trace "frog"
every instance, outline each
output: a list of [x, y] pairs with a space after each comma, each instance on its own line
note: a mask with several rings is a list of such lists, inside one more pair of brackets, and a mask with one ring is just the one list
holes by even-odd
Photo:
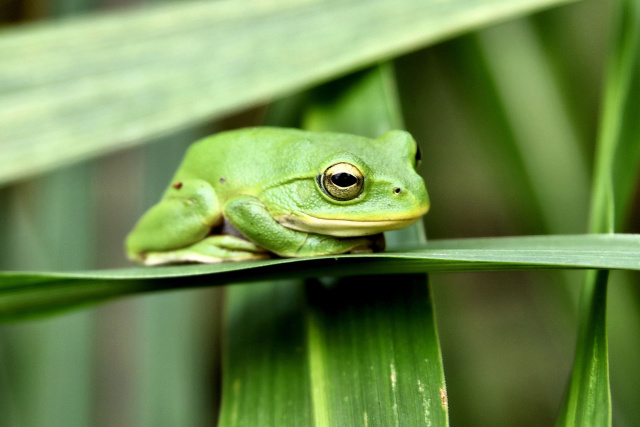
[[421, 156], [418, 144], [407, 131], [391, 130], [376, 138], [333, 132], [317, 132], [291, 128], [265, 127], [250, 127], [221, 132], [197, 141], [190, 146], [160, 200], [143, 215], [126, 238], [125, 247], [129, 259], [147, 265], [241, 261], [278, 257], [289, 258], [378, 252], [384, 250], [384, 232], [406, 227], [420, 220], [429, 209], [430, 204], [425, 182], [417, 172]]

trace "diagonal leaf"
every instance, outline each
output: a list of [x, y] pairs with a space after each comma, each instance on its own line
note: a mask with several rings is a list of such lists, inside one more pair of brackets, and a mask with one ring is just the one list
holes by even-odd
[[280, 96], [365, 66], [497, 21], [572, 0], [446, 0], [281, 0], [266, 2], [254, 0], [241, 2], [232, 1], [177, 3], [151, 8], [0, 31], [0, 152], [0, 183], [18, 179], [72, 162], [142, 143], [156, 136]]
[[596, 233], [620, 231], [628, 214], [629, 206], [634, 193], [640, 159], [640, 99], [637, 95], [640, 91], [640, 3], [632, 0], [615, 0], [614, 5], [614, 21], [612, 26], [611, 55], [608, 63], [596, 156], [595, 175], [591, 211], [590, 231]]
[[554, 269], [596, 268], [640, 270], [640, 235], [606, 235], [545, 236], [449, 240], [434, 241], [417, 249], [371, 254], [331, 256], [300, 259], [281, 259], [208, 265], [189, 265], [152, 268], [137, 268], [72, 272], [0, 272], [0, 320], [49, 312], [125, 295], [155, 291], [241, 282], [291, 278], [305, 278], [330, 275], [341, 276], [364, 274], [469, 271], [493, 271], [549, 268]]
[[[474, 38], [476, 43], [470, 43], [468, 50], [476, 48], [488, 70], [489, 79], [483, 83], [490, 88], [495, 88], [491, 93], [498, 102], [497, 108], [505, 117], [500, 123], [509, 137], [505, 142], [492, 140], [492, 150], [496, 142], [506, 148], [513, 150], [511, 158], [516, 159], [511, 167], [517, 168], [510, 177], [516, 174], [522, 175], [523, 187], [518, 187], [518, 191], [527, 191], [540, 216], [545, 232], [553, 234], [560, 233], [582, 232], [587, 217], [584, 209], [588, 202], [589, 176], [581, 141], [575, 128], [570, 119], [561, 86], [554, 75], [551, 64], [546, 58], [539, 39], [530, 20], [520, 20], [477, 33]], [[473, 90], [487, 92], [487, 88]], [[495, 114], [492, 108], [489, 117]]]
[[[596, 154], [595, 175], [591, 211], [590, 231], [594, 233], [613, 232], [620, 229], [631, 199], [637, 175], [637, 166], [640, 159], [640, 124], [637, 119], [640, 112], [640, 98], [636, 95], [640, 87], [640, 3], [633, 0], [616, 0], [614, 4], [614, 17], [612, 51], [607, 70], [600, 131]], [[583, 309], [573, 371], [568, 391], [557, 424], [569, 426], [579, 425], [610, 426], [612, 422], [611, 397], [609, 382], [609, 364], [606, 322], [606, 308], [608, 277], [608, 271], [588, 272], [583, 293]]]

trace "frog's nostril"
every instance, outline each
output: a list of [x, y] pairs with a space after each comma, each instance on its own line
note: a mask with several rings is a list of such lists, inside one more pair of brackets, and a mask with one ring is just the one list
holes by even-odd
[[393, 191], [394, 193], [395, 194], [399, 194], [403, 191], [402, 190], [400, 187], [396, 187], [396, 189], [395, 187]]

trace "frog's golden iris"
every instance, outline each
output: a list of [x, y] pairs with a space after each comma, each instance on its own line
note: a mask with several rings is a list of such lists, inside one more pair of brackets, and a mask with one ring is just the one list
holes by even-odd
[[341, 162], [332, 165], [326, 169], [319, 180], [322, 188], [331, 198], [344, 201], [354, 199], [360, 195], [364, 186], [364, 177], [361, 171], [355, 166], [349, 163]]

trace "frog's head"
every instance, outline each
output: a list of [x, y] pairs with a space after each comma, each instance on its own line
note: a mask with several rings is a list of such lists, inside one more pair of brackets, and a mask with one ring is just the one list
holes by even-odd
[[377, 139], [357, 138], [343, 139], [333, 147], [330, 155], [320, 161], [314, 173], [313, 179], [307, 179], [298, 187], [296, 208], [276, 216], [277, 221], [290, 228], [302, 231], [341, 237], [370, 235], [406, 227], [418, 221], [429, 209], [429, 199], [423, 179], [415, 172], [420, 159], [419, 146], [407, 132], [397, 130], [389, 132]]

